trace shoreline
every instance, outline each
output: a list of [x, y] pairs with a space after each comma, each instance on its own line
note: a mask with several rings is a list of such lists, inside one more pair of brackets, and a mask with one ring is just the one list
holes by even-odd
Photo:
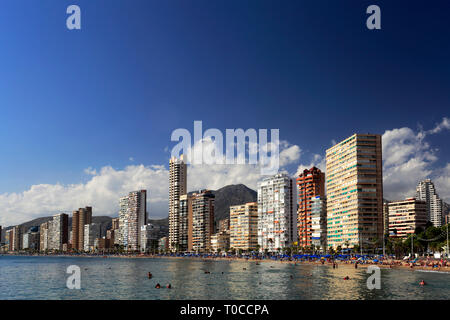
[[[325, 260], [323, 263], [319, 260], [308, 261], [306, 260], [284, 260], [262, 259], [256, 259], [237, 257], [200, 257], [178, 256], [143, 255], [122, 255], [118, 254], [102, 255], [92, 255], [82, 254], [78, 255], [66, 254], [32, 254], [28, 255], [24, 254], [0, 254], [0, 257], [5, 256], [30, 257], [60, 257], [83, 258], [114, 258], [137, 259], [159, 259], [163, 258], [170, 259], [186, 259], [202, 261], [225, 261], [230, 262], [234, 261], [238, 262], [261, 263], [276, 263], [300, 265], [311, 265], [333, 267], [333, 262], [329, 260]], [[358, 262], [358, 268], [366, 269], [370, 266], [375, 265], [382, 269], [402, 270], [442, 273], [446, 273], [450, 274], [450, 265], [437, 267], [414, 264], [412, 268], [410, 263], [400, 260], [387, 260], [386, 263], [376, 263], [368, 261], [364, 263]], [[356, 269], [354, 261], [348, 260], [344, 261], [338, 260], [335, 263], [337, 264], [337, 268], [349, 268]]]

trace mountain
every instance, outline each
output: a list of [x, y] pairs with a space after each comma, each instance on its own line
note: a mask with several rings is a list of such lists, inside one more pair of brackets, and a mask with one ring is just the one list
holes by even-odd
[[217, 190], [212, 190], [215, 196], [215, 219], [214, 219], [216, 223], [221, 220], [229, 217], [229, 207], [231, 206], [243, 204], [249, 202], [257, 202], [257, 192], [249, 188], [243, 184], [238, 184], [236, 185], [229, 185], [221, 188]]

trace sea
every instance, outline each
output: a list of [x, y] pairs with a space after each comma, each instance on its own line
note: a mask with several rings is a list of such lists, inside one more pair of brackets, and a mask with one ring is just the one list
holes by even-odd
[[[398, 299], [425, 300], [450, 299], [450, 273], [440, 272], [425, 272], [416, 270], [380, 269], [379, 288], [368, 287], [367, 283], [370, 276], [366, 269], [361, 267], [357, 269], [341, 266], [336, 269], [326, 265], [290, 264], [269, 261], [258, 264], [253, 261], [210, 261], [197, 258], [147, 258], [36, 256], [16, 256], [2, 255], [0, 259], [0, 300], [106, 300], [210, 300], [337, 300], [394, 300]], [[68, 272], [70, 266], [80, 272], [79, 289], [67, 284], [73, 274]], [[418, 285], [421, 280], [426, 282], [425, 286]], [[159, 282], [161, 289], [154, 288]], [[153, 278], [147, 278], [150, 271]], [[349, 280], [343, 280], [347, 275]], [[171, 288], [166, 288], [169, 283]]]

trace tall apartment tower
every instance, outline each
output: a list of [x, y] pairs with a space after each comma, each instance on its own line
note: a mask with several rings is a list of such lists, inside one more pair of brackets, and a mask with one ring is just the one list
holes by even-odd
[[426, 201], [427, 205], [427, 213], [428, 221], [432, 222], [433, 226], [438, 227], [442, 227], [443, 217], [443, 201], [439, 197], [436, 191], [434, 184], [430, 179], [425, 179], [427, 180], [420, 181], [417, 186], [416, 191], [416, 199]]
[[250, 202], [242, 205], [230, 206], [230, 248], [239, 249], [246, 251], [251, 250], [256, 250], [258, 243], [258, 206], [257, 202]]
[[138, 191], [134, 191], [129, 193], [128, 198], [128, 207], [127, 211], [128, 221], [128, 238], [127, 245], [128, 249], [133, 251], [140, 250], [141, 234], [140, 234], [142, 226], [147, 225], [147, 209], [146, 205], [147, 201], [147, 190], [140, 190]]
[[187, 193], [187, 167], [184, 161], [184, 155], [181, 155], [179, 159], [172, 157], [169, 163], [169, 247], [172, 252], [179, 247], [180, 237], [180, 197]]
[[192, 250], [196, 252], [209, 252], [211, 248], [211, 237], [214, 232], [214, 204], [215, 196], [210, 190], [202, 190], [198, 193], [194, 193], [192, 196]]
[[262, 251], [267, 249], [270, 253], [290, 246], [297, 239], [295, 226], [297, 218], [296, 215], [296, 204], [294, 196], [294, 180], [285, 174], [277, 174], [267, 178], [259, 183], [258, 192], [258, 243]]
[[355, 134], [326, 150], [326, 174], [327, 196], [327, 246], [335, 249], [340, 245], [343, 249], [347, 244], [351, 247], [358, 245], [364, 248], [374, 248], [377, 242], [381, 241], [383, 236], [383, 193], [382, 170], [382, 148], [381, 135], [369, 134]]
[[47, 221], [49, 222], [42, 223], [40, 226], [40, 243], [39, 248], [40, 246], [40, 251], [44, 251], [49, 249], [49, 224], [51, 224], [51, 221]]
[[181, 251], [193, 251], [192, 240], [192, 219], [193, 221], [192, 212], [192, 196], [187, 194], [180, 196], [179, 222], [179, 238], [177, 250]]
[[297, 179], [298, 193], [298, 213], [297, 220], [298, 238], [299, 246], [304, 247], [308, 247], [312, 245], [312, 222], [311, 209], [312, 199], [319, 197], [323, 198], [325, 195], [325, 174], [319, 169], [313, 166], [310, 170], [306, 169], [301, 173]]
[[53, 215], [53, 219], [51, 224], [50, 233], [50, 238], [49, 249], [58, 250], [63, 250], [63, 245], [68, 243], [68, 215], [64, 213]]
[[122, 245], [125, 249], [128, 248], [128, 207], [129, 197], [125, 196], [120, 198], [119, 203], [119, 230], [118, 241], [119, 245]]
[[414, 234], [417, 227], [425, 228], [427, 220], [427, 205], [425, 201], [414, 199], [416, 198], [409, 198], [404, 200], [391, 202], [388, 204], [389, 224], [389, 233], [391, 237], [396, 237], [405, 238], [409, 235]]
[[73, 211], [72, 220], [72, 249], [77, 250], [84, 250], [84, 225], [92, 223], [92, 207], [86, 207], [84, 208], [79, 208], [79, 210]]

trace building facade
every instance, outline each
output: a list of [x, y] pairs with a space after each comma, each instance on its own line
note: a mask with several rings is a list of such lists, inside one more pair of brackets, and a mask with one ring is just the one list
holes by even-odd
[[119, 245], [123, 246], [124, 249], [128, 248], [128, 209], [129, 197], [125, 196], [120, 198], [119, 203], [119, 230], [118, 241]]
[[169, 163], [169, 246], [170, 250], [175, 251], [180, 247], [180, 196], [187, 194], [187, 167], [184, 161], [184, 155], [181, 155], [179, 159], [172, 157]]
[[69, 234], [68, 227], [68, 215], [64, 213], [60, 213], [53, 216], [53, 220], [49, 226], [49, 241], [48, 248], [51, 250], [58, 250], [63, 251], [63, 245], [68, 243]]
[[261, 250], [266, 250], [270, 252], [275, 252], [290, 246], [297, 238], [297, 234], [295, 226], [297, 221], [296, 206], [296, 202], [294, 196], [294, 180], [285, 174], [277, 174], [267, 178], [259, 183], [258, 192], [258, 244]]
[[326, 174], [327, 196], [327, 245], [332, 248], [361, 246], [365, 248], [375, 248], [378, 242], [382, 241], [383, 231], [383, 192], [382, 169], [382, 149], [381, 136], [372, 134], [356, 134], [338, 143], [326, 151]]
[[85, 225], [92, 223], [92, 207], [85, 207], [78, 210], [73, 211], [72, 216], [72, 246], [71, 246], [73, 250], [80, 250], [80, 251], [84, 250], [84, 235]]
[[389, 233], [390, 237], [405, 238], [409, 235], [414, 233], [417, 227], [425, 228], [428, 216], [427, 209], [427, 205], [426, 201], [417, 200], [416, 198], [409, 198], [404, 200], [390, 202], [388, 205], [389, 209], [388, 211], [389, 215]]
[[441, 227], [443, 222], [443, 201], [439, 197], [436, 191], [434, 184], [430, 179], [425, 179], [427, 180], [420, 181], [417, 186], [416, 191], [416, 199], [427, 202], [427, 219], [432, 223], [434, 227]]
[[310, 247], [312, 244], [312, 220], [311, 209], [312, 199], [319, 197], [323, 198], [325, 195], [325, 174], [319, 169], [313, 166], [310, 170], [306, 169], [301, 173], [297, 179], [298, 195], [298, 211], [297, 218], [298, 240], [299, 247]]
[[310, 214], [311, 218], [311, 246], [313, 246], [315, 250], [318, 250], [325, 253], [327, 249], [327, 220], [326, 201], [325, 197], [316, 196], [310, 200], [311, 212]]
[[140, 190], [138, 191], [134, 191], [129, 193], [128, 200], [128, 209], [127, 213], [128, 219], [128, 237], [127, 246], [128, 250], [135, 251], [140, 250], [141, 232], [141, 228], [147, 224], [147, 206], [146, 208], [147, 200], [147, 190]]
[[211, 245], [211, 237], [214, 232], [214, 204], [215, 196], [210, 190], [201, 190], [201, 191], [192, 195], [192, 250], [195, 252], [209, 252]]
[[84, 245], [83, 249], [87, 252], [96, 250], [95, 245], [95, 240], [100, 237], [101, 231], [100, 226], [101, 228], [100, 224], [96, 223], [92, 223], [84, 225], [84, 238], [83, 236], [84, 241]]
[[258, 202], [251, 202], [244, 204], [230, 207], [230, 248], [233, 249], [247, 251], [252, 250], [256, 250], [258, 245]]
[[179, 214], [178, 221], [178, 243], [176, 244], [174, 249], [181, 252], [188, 251], [192, 251], [192, 198], [189, 194], [185, 194], [180, 196], [179, 209], [178, 216]]

